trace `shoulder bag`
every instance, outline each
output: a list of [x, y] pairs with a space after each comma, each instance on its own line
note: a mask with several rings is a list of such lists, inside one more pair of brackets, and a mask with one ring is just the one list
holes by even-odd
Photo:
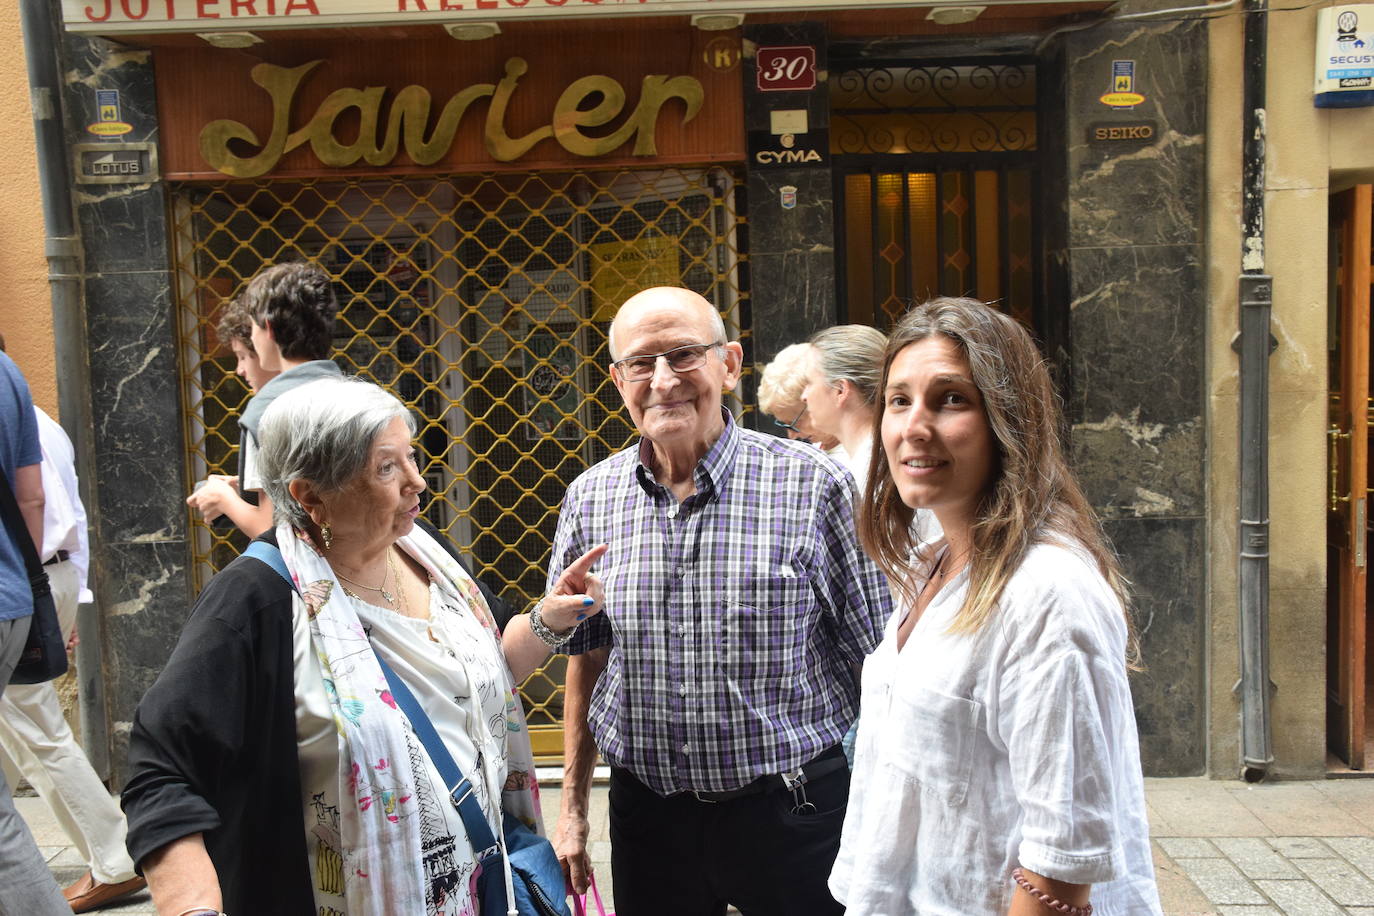
[[[426, 714], [409, 688], [380, 656], [374, 653], [391, 690], [392, 696], [408, 720], [449, 791], [450, 799], [460, 817], [477, 856], [478, 866], [477, 887], [482, 913], [497, 916], [514, 911], [521, 916], [570, 916], [566, 901], [564, 873], [551, 844], [511, 815], [504, 816], [503, 829], [507, 856], [510, 862], [515, 899], [513, 908], [508, 906], [500, 847], [475, 796], [469, 779], [462, 773]], [[269, 565], [295, 589], [279, 549], [263, 541], [254, 541], [244, 553]]]
[[34, 609], [25, 646], [17, 664], [9, 679], [10, 684], [32, 685], [49, 681], [64, 674], [68, 667], [65, 636], [61, 631], [49, 582], [7, 476], [0, 469], [0, 513], [9, 536], [19, 549], [24, 559], [33, 598]]

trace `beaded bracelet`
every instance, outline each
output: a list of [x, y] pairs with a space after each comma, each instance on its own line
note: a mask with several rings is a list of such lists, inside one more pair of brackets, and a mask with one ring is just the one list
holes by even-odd
[[175, 915], [178, 916], [227, 916], [227, 914], [212, 907], [197, 905], [186, 909]]
[[1067, 904], [1037, 888], [1026, 879], [1021, 868], [1017, 866], [1012, 873], [1012, 878], [1015, 884], [1045, 906], [1066, 916], [1091, 916], [1093, 908], [1090, 902], [1080, 907]]
[[555, 633], [542, 619], [543, 598], [530, 611], [530, 623], [533, 633], [551, 650], [557, 651], [569, 642], [576, 628], [571, 629], [562, 634]]

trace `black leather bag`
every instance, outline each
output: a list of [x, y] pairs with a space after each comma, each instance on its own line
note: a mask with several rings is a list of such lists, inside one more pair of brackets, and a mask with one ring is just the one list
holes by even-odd
[[37, 684], [51, 680], [65, 673], [68, 667], [65, 636], [61, 631], [49, 582], [7, 476], [0, 469], [0, 515], [10, 538], [19, 548], [24, 558], [33, 597], [34, 609], [25, 647], [9, 680], [9, 684]]

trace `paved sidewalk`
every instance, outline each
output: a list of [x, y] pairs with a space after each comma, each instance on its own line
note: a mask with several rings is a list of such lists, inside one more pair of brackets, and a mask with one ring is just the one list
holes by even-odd
[[[1145, 781], [1158, 878], [1166, 916], [1374, 916], [1374, 779], [1340, 779], [1258, 785], [1189, 778]], [[85, 868], [42, 802], [32, 797], [15, 799], [63, 887], [78, 878]], [[594, 789], [590, 846], [608, 910], [613, 907], [610, 873], [606, 788]], [[111, 914], [155, 914], [146, 891], [101, 912]], [[541, 797], [550, 831], [556, 824], [559, 790], [546, 787]]]

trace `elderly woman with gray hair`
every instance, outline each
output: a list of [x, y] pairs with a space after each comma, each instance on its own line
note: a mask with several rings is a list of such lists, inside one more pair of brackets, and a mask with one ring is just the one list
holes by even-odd
[[[145, 874], [161, 915], [277, 913], [386, 914], [478, 914], [478, 858], [448, 789], [404, 710], [408, 690], [464, 775], [496, 837], [507, 814], [539, 827], [537, 790], [528, 735], [515, 687], [547, 657], [558, 636], [600, 609], [601, 586], [589, 569], [605, 549], [595, 548], [574, 564], [530, 615], [519, 615], [498, 633], [479, 587], [435, 537], [415, 525], [424, 489], [412, 443], [414, 423], [402, 403], [369, 382], [344, 379], [313, 382], [282, 395], [261, 420], [260, 461], [277, 524], [256, 541], [278, 548], [291, 584], [269, 563], [247, 554], [228, 565], [201, 593], [168, 664], [138, 707], [130, 739], [131, 777], [123, 795], [130, 851]], [[507, 900], [512, 899], [509, 864], [503, 853]]]

